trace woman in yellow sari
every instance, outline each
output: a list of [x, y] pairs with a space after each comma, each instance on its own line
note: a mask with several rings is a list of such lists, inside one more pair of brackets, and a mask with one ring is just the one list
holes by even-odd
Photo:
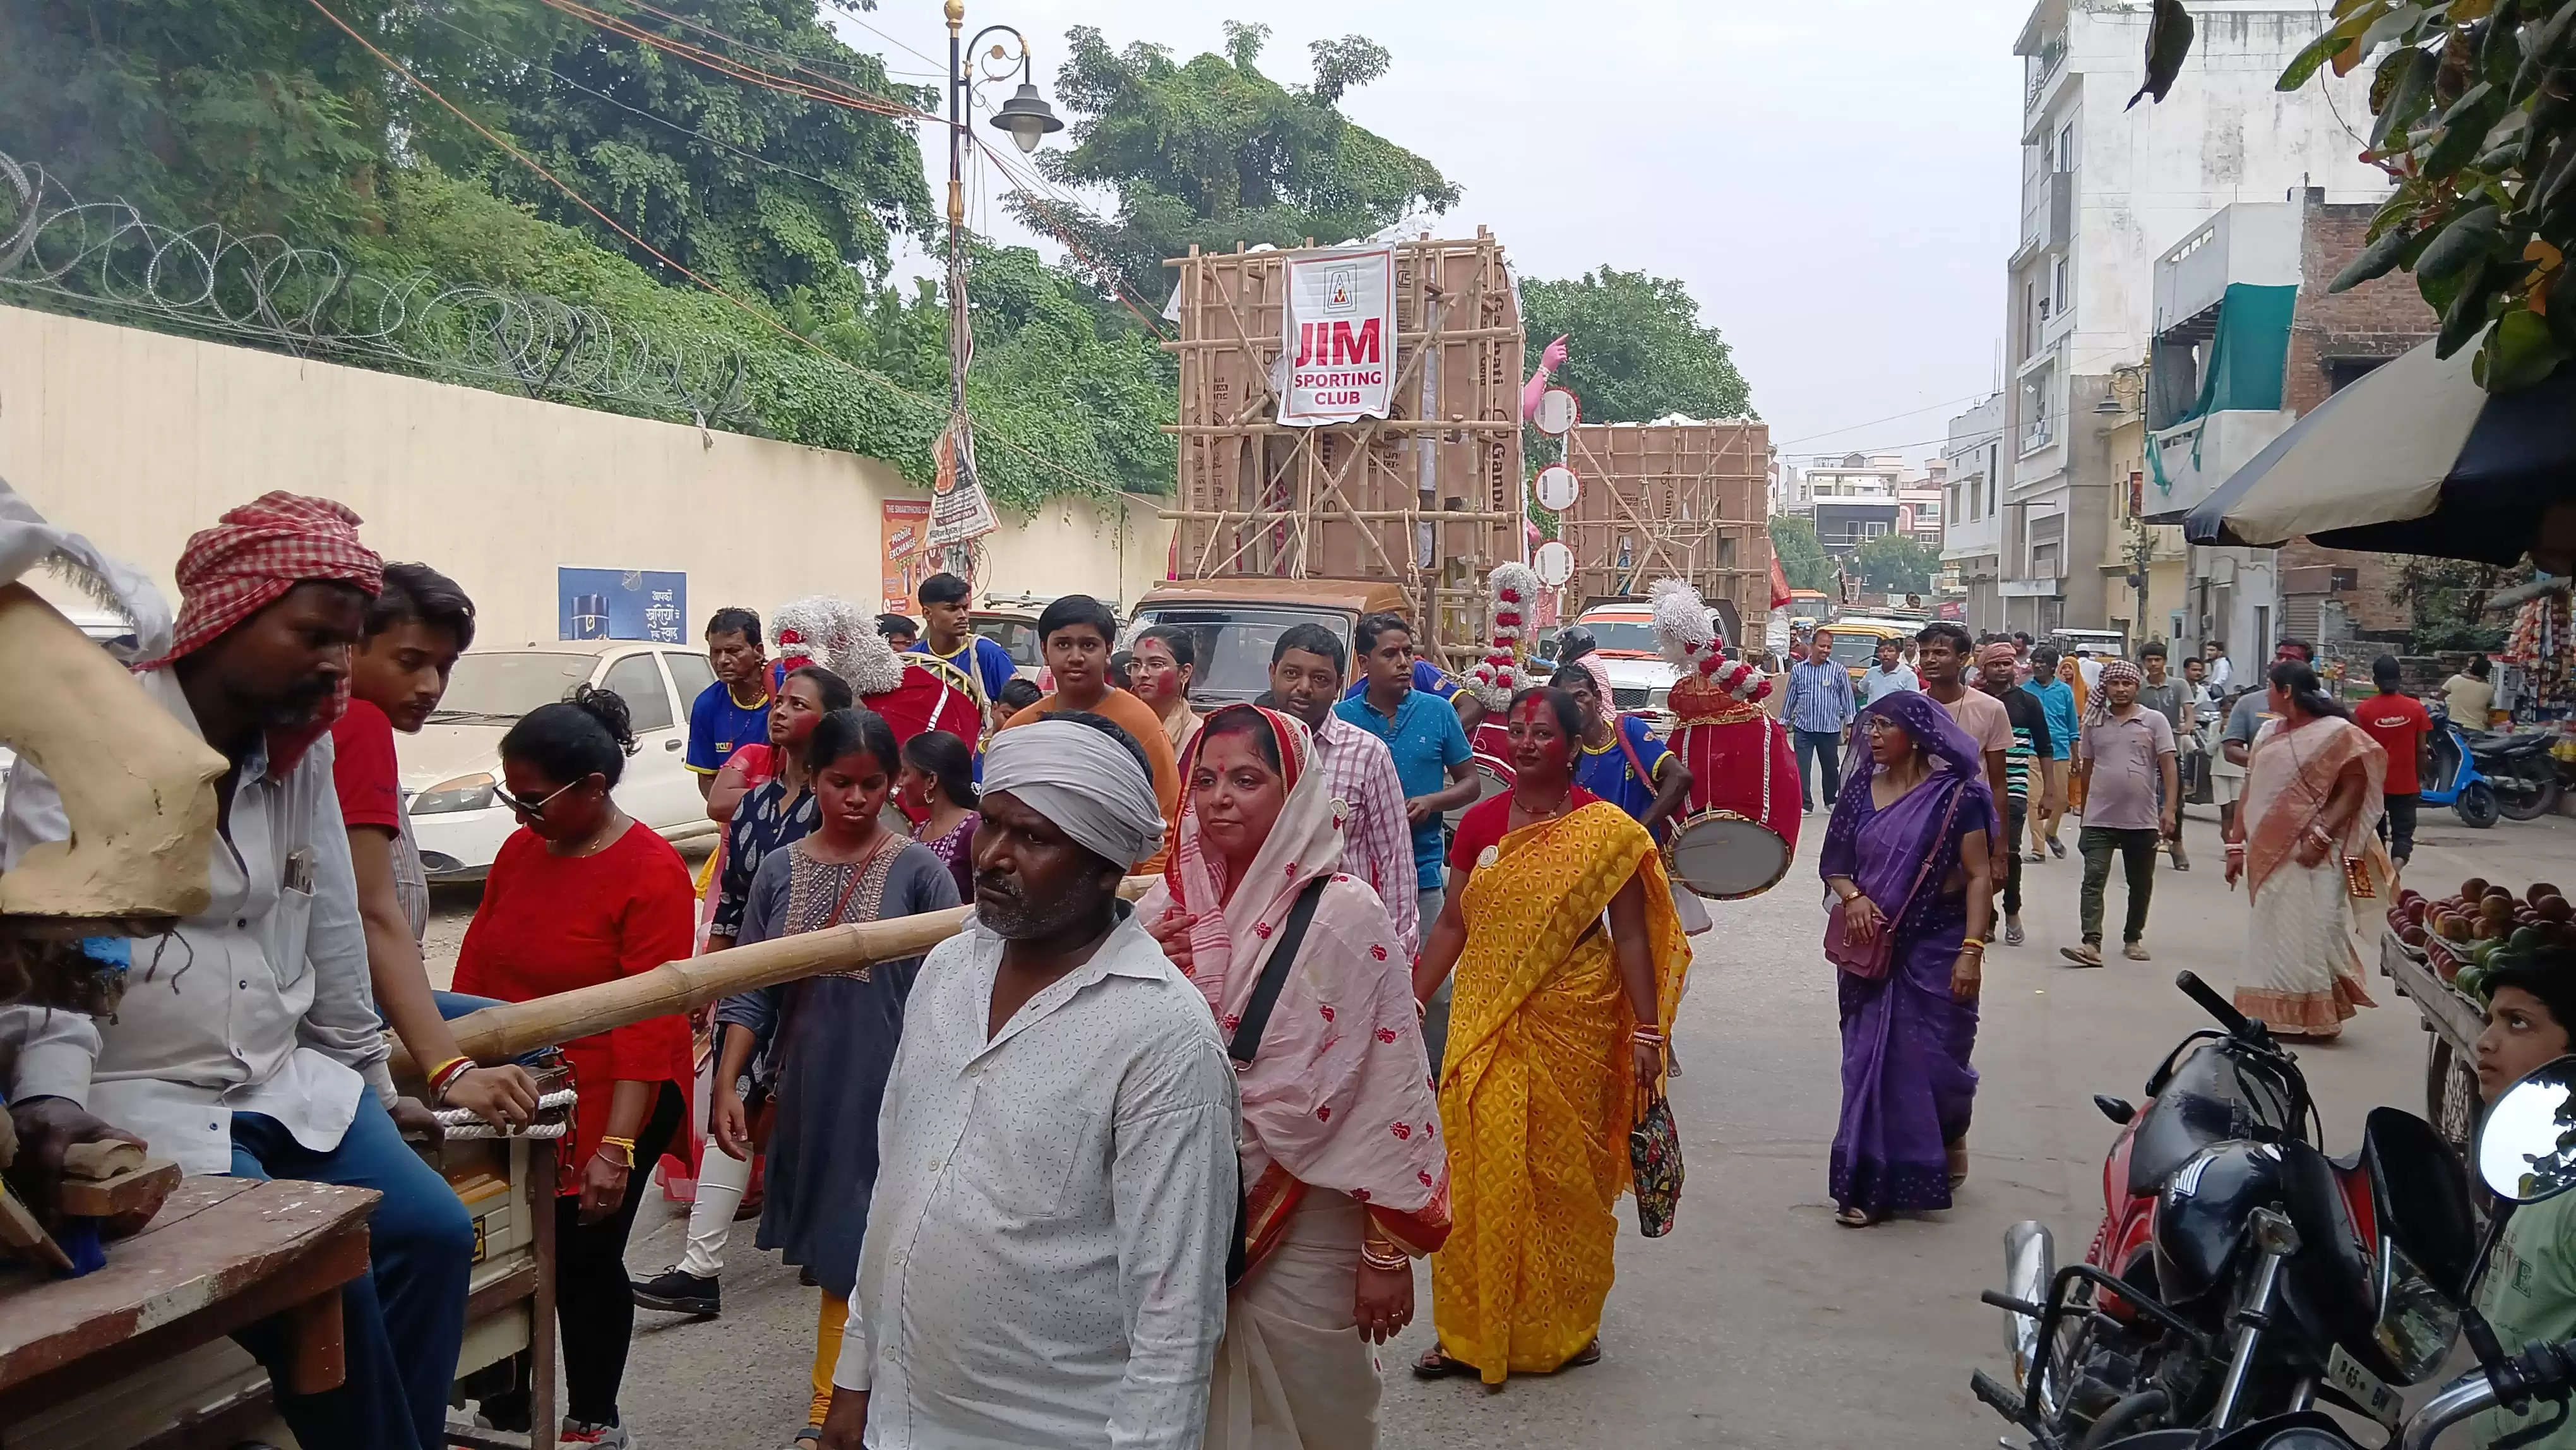
[[1473, 1373], [1497, 1387], [1512, 1373], [1544, 1373], [1597, 1360], [1600, 1315], [1614, 1275], [1615, 1205], [1632, 1180], [1627, 1137], [1664, 1079], [1666, 1042], [1690, 956], [1649, 834], [1624, 812], [1573, 784], [1581, 720], [1572, 695], [1540, 687], [1513, 696], [1506, 715], [1516, 785], [1464, 814], [1452, 849], [1447, 899], [1413, 974], [1417, 999], [1455, 972], [1449, 1044], [1440, 1085], [1440, 1120], [1448, 1136], [1453, 1228], [1431, 1274], [1438, 1345], [1415, 1365], [1422, 1377]]

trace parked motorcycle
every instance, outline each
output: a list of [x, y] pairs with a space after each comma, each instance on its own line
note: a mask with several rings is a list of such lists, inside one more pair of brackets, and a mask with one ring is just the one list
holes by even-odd
[[[2391, 1431], [2385, 1443], [2394, 1450], [2430, 1450], [2446, 1430], [2498, 1406], [2536, 1417], [2497, 1443], [2530, 1444], [2565, 1427], [2576, 1388], [2576, 1341], [2531, 1344], [2518, 1353], [2506, 1353], [2479, 1312], [2466, 1307], [2514, 1209], [2576, 1188], [2576, 1136], [2564, 1131], [2576, 1118], [2576, 1057], [2563, 1057], [2535, 1071], [2500, 1095], [2481, 1129], [2474, 1151], [2481, 1179], [2499, 1202], [2484, 1243], [2471, 1262], [2469, 1275], [2455, 1288], [2445, 1287], [2426, 1329], [2437, 1328], [2440, 1313], [2448, 1313], [2477, 1356], [2478, 1367], [2429, 1397], [2410, 1418], [2399, 1413], [2395, 1394], [2383, 1385], [2358, 1385], [2368, 1413]], [[2232, 1429], [2162, 1429], [2120, 1439], [2108, 1450], [2360, 1450], [2340, 1422], [2308, 1403]]]
[[2428, 704], [2428, 714], [2433, 726], [2430, 738], [2433, 771], [2423, 779], [2420, 800], [2424, 806], [2450, 806], [2464, 823], [2479, 830], [2492, 827], [2503, 813], [2503, 803], [2495, 786], [2486, 776], [2468, 737], [2438, 704]]
[[2031, 1221], [2006, 1235], [2007, 1290], [1983, 1298], [2007, 1311], [2016, 1386], [1977, 1371], [1971, 1385], [1982, 1400], [2031, 1433], [2033, 1450], [2097, 1450], [2147, 1431], [2177, 1429], [2188, 1435], [2312, 1406], [2320, 1397], [2377, 1414], [2397, 1403], [2389, 1385], [2413, 1384], [2436, 1370], [2458, 1323], [2447, 1294], [2465, 1283], [2477, 1246], [2465, 1178], [2433, 1128], [2393, 1107], [2372, 1110], [2355, 1154], [2329, 1159], [2307, 1135], [2315, 1111], [2294, 1056], [2189, 971], [2176, 984], [2223, 1025], [2189, 1035], [2149, 1078], [2145, 1107], [2097, 1097], [2102, 1112], [2121, 1126], [2104, 1169], [2105, 1215], [2084, 1262], [2058, 1269], [2048, 1229]]
[[2552, 753], [2558, 735], [2554, 726], [2514, 731], [2492, 732], [2465, 738], [2478, 773], [2489, 783], [2502, 816], [2515, 821], [2531, 821], [2556, 810], [2562, 792], [2559, 763]]

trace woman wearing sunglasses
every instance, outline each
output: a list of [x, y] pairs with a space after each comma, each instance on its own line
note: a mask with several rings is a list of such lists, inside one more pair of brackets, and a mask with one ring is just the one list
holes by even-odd
[[[502, 740], [503, 800], [522, 826], [500, 848], [459, 955], [456, 990], [508, 1001], [525, 1001], [634, 975], [690, 954], [693, 938], [691, 879], [674, 847], [624, 813], [610, 796], [634, 747], [626, 704], [615, 693], [584, 687], [569, 702], [546, 705], [521, 718]], [[681, 1083], [693, 1072], [686, 1019], [671, 1014], [561, 1044], [576, 1073], [579, 1098], [556, 1214], [557, 1300], [568, 1415], [560, 1438], [567, 1444], [628, 1447], [616, 1404], [635, 1313], [622, 1256], [647, 1176], [636, 1169], [659, 1158], [684, 1117]]]

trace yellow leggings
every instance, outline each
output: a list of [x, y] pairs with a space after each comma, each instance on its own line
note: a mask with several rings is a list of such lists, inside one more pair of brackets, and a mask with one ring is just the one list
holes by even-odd
[[821, 1296], [818, 1318], [817, 1344], [811, 1377], [813, 1395], [808, 1424], [820, 1425], [825, 1421], [833, 1396], [833, 1375], [842, 1346], [848, 1311], [848, 1301], [824, 1291]]

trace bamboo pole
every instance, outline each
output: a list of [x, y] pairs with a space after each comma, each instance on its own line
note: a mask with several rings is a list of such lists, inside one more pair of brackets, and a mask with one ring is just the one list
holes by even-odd
[[[718, 953], [670, 961], [638, 975], [550, 996], [484, 1008], [452, 1021], [459, 1052], [486, 1064], [506, 1062], [521, 1054], [657, 1017], [685, 1013], [728, 996], [819, 975], [918, 956], [960, 931], [971, 908], [960, 908], [841, 926], [734, 947]], [[397, 1038], [392, 1043], [391, 1071], [398, 1077], [416, 1077], [419, 1070]], [[1121, 896], [1135, 900], [1160, 877], [1129, 877], [1120, 887]]]

